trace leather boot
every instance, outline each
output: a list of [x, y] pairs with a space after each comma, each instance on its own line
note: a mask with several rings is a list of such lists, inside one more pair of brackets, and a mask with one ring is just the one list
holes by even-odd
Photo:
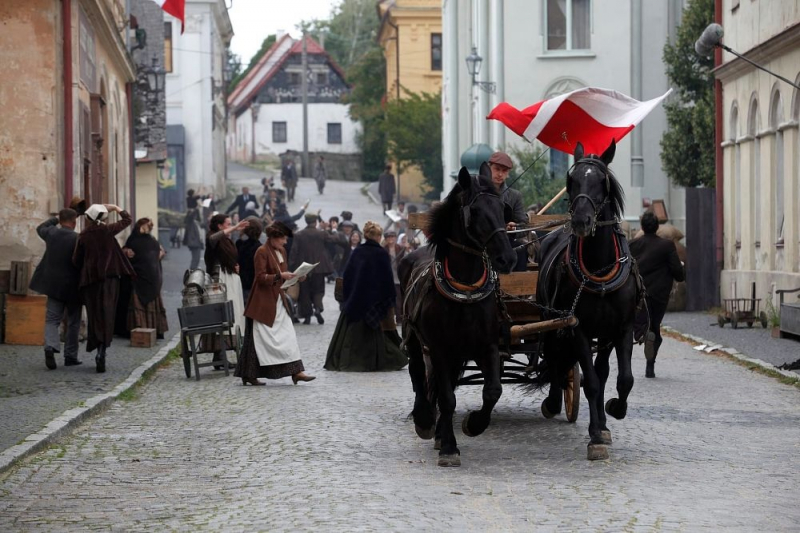
[[45, 359], [46, 367], [50, 370], [54, 370], [58, 367], [55, 358], [55, 349], [48, 347], [45, 350]]
[[645, 377], [648, 378], [655, 378], [654, 367], [655, 359], [651, 359], [653, 360], [648, 360], [646, 363], [646, 370]]
[[97, 350], [97, 354], [95, 358], [96, 364], [96, 373], [106, 373], [106, 348], [103, 344], [99, 345]]

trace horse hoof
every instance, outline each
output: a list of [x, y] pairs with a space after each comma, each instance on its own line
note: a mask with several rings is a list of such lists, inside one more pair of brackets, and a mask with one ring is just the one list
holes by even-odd
[[419, 438], [425, 440], [429, 440], [433, 438], [435, 433], [435, 427], [431, 427], [427, 429], [420, 427], [422, 426], [415, 425], [415, 430]]
[[442, 444], [441, 439], [435, 439], [434, 446], [434, 450], [441, 450], [441, 446]]
[[476, 435], [470, 432], [469, 427], [469, 421], [471, 413], [468, 413], [464, 418], [462, 421], [462, 431], [466, 436], [471, 437], [475, 437]]
[[605, 405], [605, 409], [606, 413], [615, 418], [620, 420], [625, 418], [627, 410], [627, 403], [623, 402], [616, 398], [612, 398], [607, 401]]
[[559, 412], [551, 412], [547, 407], [547, 402], [546, 400], [542, 402], [541, 406], [541, 410], [543, 415], [546, 419], [550, 419], [554, 417], [558, 414], [560, 413], [560, 409]]
[[591, 461], [600, 460], [609, 460], [609, 455], [607, 445], [603, 444], [588, 444], [588, 450], [587, 459]]
[[600, 437], [604, 445], [611, 445], [612, 443], [612, 438], [610, 430], [602, 430], [600, 433]]
[[438, 466], [443, 467], [461, 467], [460, 454], [453, 454], [451, 455], [440, 455], [438, 459]]

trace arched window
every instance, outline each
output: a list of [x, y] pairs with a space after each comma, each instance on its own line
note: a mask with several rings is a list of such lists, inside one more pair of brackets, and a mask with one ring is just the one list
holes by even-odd
[[[747, 132], [748, 136], [753, 138], [753, 145], [751, 155], [749, 172], [750, 178], [751, 217], [754, 217], [754, 227], [753, 240], [756, 247], [760, 246], [761, 219], [760, 174], [760, 140], [758, 136], [760, 129], [760, 122], [758, 114], [758, 102], [755, 92], [751, 97], [748, 115]], [[745, 217], [745, 212], [740, 213]]]
[[784, 145], [783, 133], [778, 127], [784, 122], [783, 103], [780, 91], [777, 84], [772, 89], [769, 118], [769, 126], [770, 130], [775, 132], [774, 143], [774, 147], [771, 154], [772, 158], [772, 167], [775, 179], [774, 184], [774, 217], [775, 231], [774, 238], [778, 243], [783, 243], [784, 205]]

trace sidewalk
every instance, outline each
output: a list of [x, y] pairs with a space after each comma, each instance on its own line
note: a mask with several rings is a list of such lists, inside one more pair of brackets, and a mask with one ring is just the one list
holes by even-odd
[[9, 463], [45, 445], [61, 432], [84, 417], [104, 408], [108, 401], [128, 387], [117, 390], [123, 383], [133, 384], [147, 368], [157, 364], [178, 341], [172, 339], [179, 330], [177, 309], [181, 304], [182, 277], [191, 260], [188, 248], [167, 249], [168, 255], [163, 259], [164, 280], [162, 293], [170, 329], [153, 348], [132, 348], [128, 339], [116, 338], [108, 350], [107, 371], [103, 375], [95, 372], [94, 354], [85, 353], [85, 343], [81, 343], [79, 356], [84, 365], [64, 368], [62, 354], [56, 354], [57, 370], [47, 370], [44, 363], [43, 347], [0, 344], [0, 412], [4, 413], [0, 420], [0, 471], [7, 467]]
[[[725, 348], [732, 349], [746, 357], [763, 361], [766, 368], [776, 367], [786, 363], [790, 363], [800, 358], [800, 342], [792, 339], [780, 339], [772, 338], [769, 330], [756, 325], [752, 328], [747, 327], [734, 329], [729, 325], [720, 328], [717, 323], [717, 315], [700, 312], [680, 312], [678, 313], [667, 313], [661, 324], [678, 332], [700, 338], [713, 344], [718, 344]], [[799, 376], [800, 371], [790, 371]]]

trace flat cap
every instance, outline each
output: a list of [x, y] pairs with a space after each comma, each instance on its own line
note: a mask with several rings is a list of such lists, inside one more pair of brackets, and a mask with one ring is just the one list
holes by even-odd
[[397, 236], [397, 232], [395, 230], [391, 230], [391, 229], [384, 232], [384, 237], [395, 237]]
[[514, 167], [512, 160], [509, 155], [502, 151], [498, 151], [493, 153], [489, 160], [489, 164], [494, 163], [506, 167], [510, 169]]
[[316, 214], [310, 213], [308, 213], [304, 215], [305, 222], [308, 224], [312, 224], [317, 222], [318, 218]]

